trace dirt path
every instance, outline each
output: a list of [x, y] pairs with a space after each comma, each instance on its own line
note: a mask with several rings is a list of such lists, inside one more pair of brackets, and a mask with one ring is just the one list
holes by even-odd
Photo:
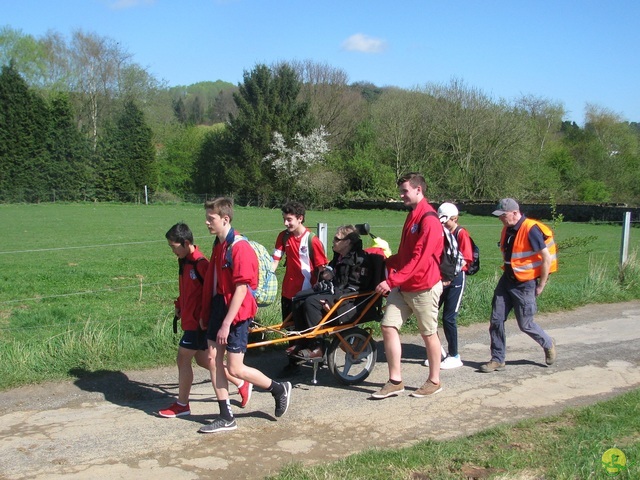
[[[618, 304], [589, 306], [573, 311], [538, 317], [539, 323], [557, 340], [558, 363], [550, 368], [544, 365], [542, 349], [519, 332], [513, 320], [508, 323], [508, 355], [506, 371], [489, 374], [477, 373], [478, 365], [488, 360], [488, 332], [485, 324], [460, 329], [460, 348], [465, 367], [442, 372], [444, 390], [432, 398], [415, 399], [406, 395], [374, 402], [368, 397], [386, 381], [387, 369], [380, 341], [377, 366], [367, 381], [355, 387], [342, 387], [325, 368], [319, 374], [319, 386], [312, 386], [310, 369], [291, 379], [294, 386], [290, 411], [276, 422], [271, 394], [255, 391], [247, 410], [235, 409], [239, 427], [236, 431], [209, 435], [197, 434], [197, 429], [218, 411], [205, 372], [198, 371], [192, 397], [192, 416], [179, 419], [164, 419], [153, 415], [177, 392], [175, 368], [133, 372], [113, 372], [96, 379], [27, 387], [0, 393], [0, 479], [147, 479], [262, 478], [288, 462], [297, 461], [307, 464], [331, 461], [370, 447], [397, 447], [429, 438], [442, 439], [468, 434], [501, 422], [556, 413], [567, 407], [588, 404], [640, 386], [640, 352], [637, 347], [640, 336], [640, 301]], [[424, 350], [418, 337], [404, 336], [404, 383], [415, 389], [425, 380]], [[251, 362], [273, 375], [283, 365], [282, 354], [264, 353], [251, 357]]]

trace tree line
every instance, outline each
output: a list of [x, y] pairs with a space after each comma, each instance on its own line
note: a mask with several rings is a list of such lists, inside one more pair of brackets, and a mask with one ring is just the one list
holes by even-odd
[[0, 32], [0, 103], [0, 201], [41, 201], [51, 199], [72, 200], [131, 200], [139, 196], [145, 186], [156, 200], [180, 200], [195, 195], [233, 195], [239, 202], [273, 206], [294, 198], [315, 207], [339, 206], [351, 200], [384, 200], [396, 197], [395, 179], [407, 171], [421, 171], [429, 183], [429, 198], [443, 200], [490, 200], [509, 195], [528, 202], [613, 202], [636, 204], [640, 201], [640, 126], [599, 105], [586, 105], [584, 127], [565, 120], [566, 113], [561, 102], [529, 95], [510, 101], [495, 98], [455, 77], [445, 84], [427, 84], [410, 90], [377, 86], [364, 82], [350, 83], [344, 70], [308, 60], [258, 64], [245, 71], [238, 86], [220, 80], [170, 88], [136, 63], [117, 41], [77, 30], [68, 39], [53, 31], [37, 39], [5, 26]]

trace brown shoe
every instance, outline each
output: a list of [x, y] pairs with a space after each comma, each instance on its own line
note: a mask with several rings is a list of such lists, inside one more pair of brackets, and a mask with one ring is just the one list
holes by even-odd
[[442, 390], [442, 382], [436, 384], [431, 381], [432, 380], [428, 380], [423, 384], [424, 385], [409, 395], [413, 397], [420, 398], [435, 394]]
[[551, 365], [555, 362], [556, 358], [556, 353], [555, 342], [552, 338], [552, 345], [549, 349], [544, 348], [545, 356], [545, 360], [546, 364], [550, 366]]
[[500, 371], [505, 369], [505, 363], [501, 363], [491, 360], [491, 361], [487, 363], [480, 366], [479, 370], [484, 373], [488, 373], [496, 371]]
[[401, 384], [396, 385], [389, 381], [378, 391], [371, 395], [372, 398], [377, 399], [383, 399], [391, 396], [395, 396], [405, 391], [403, 382], [399, 383]]

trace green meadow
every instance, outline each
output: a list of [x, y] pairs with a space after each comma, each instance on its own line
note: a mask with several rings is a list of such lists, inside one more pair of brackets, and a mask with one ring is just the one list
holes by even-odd
[[[177, 293], [177, 262], [163, 235], [177, 221], [188, 222], [204, 254], [210, 255], [212, 240], [204, 224], [204, 211], [201, 205], [130, 205], [86, 203], [82, 204], [46, 204], [0, 205], [0, 223], [5, 226], [0, 257], [0, 389], [47, 380], [62, 379], [83, 372], [154, 367], [174, 364], [177, 338], [172, 331], [173, 301]], [[640, 278], [636, 253], [640, 244], [637, 228], [631, 231], [630, 261], [622, 272], [619, 267], [621, 224], [582, 224], [547, 220], [554, 229], [559, 247], [560, 269], [552, 278], [539, 303], [541, 312], [568, 309], [588, 303], [621, 301], [640, 297]], [[481, 271], [469, 280], [459, 321], [461, 325], [487, 321], [493, 289], [500, 274], [500, 255], [497, 245], [502, 224], [495, 218], [466, 215], [462, 211], [460, 223], [468, 229], [481, 250]], [[392, 210], [331, 210], [307, 212], [306, 225], [313, 228], [320, 222], [328, 223], [328, 236], [341, 224], [369, 222], [373, 233], [387, 240], [395, 252], [406, 213]], [[233, 225], [241, 232], [271, 249], [282, 223], [280, 210], [237, 206]], [[261, 321], [274, 322], [280, 317], [277, 304], [260, 310]]]

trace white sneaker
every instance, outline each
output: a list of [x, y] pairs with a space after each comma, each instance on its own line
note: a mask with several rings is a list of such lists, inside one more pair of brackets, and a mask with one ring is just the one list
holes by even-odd
[[[441, 361], [444, 361], [447, 357], [447, 353], [442, 345], [441, 346]], [[424, 363], [424, 366], [428, 367], [429, 366], [429, 362], [427, 358]]]
[[458, 368], [463, 366], [463, 362], [461, 360], [459, 355], [455, 355], [457, 356], [449, 356], [442, 361], [441, 365], [441, 369], [445, 370], [450, 369]]

